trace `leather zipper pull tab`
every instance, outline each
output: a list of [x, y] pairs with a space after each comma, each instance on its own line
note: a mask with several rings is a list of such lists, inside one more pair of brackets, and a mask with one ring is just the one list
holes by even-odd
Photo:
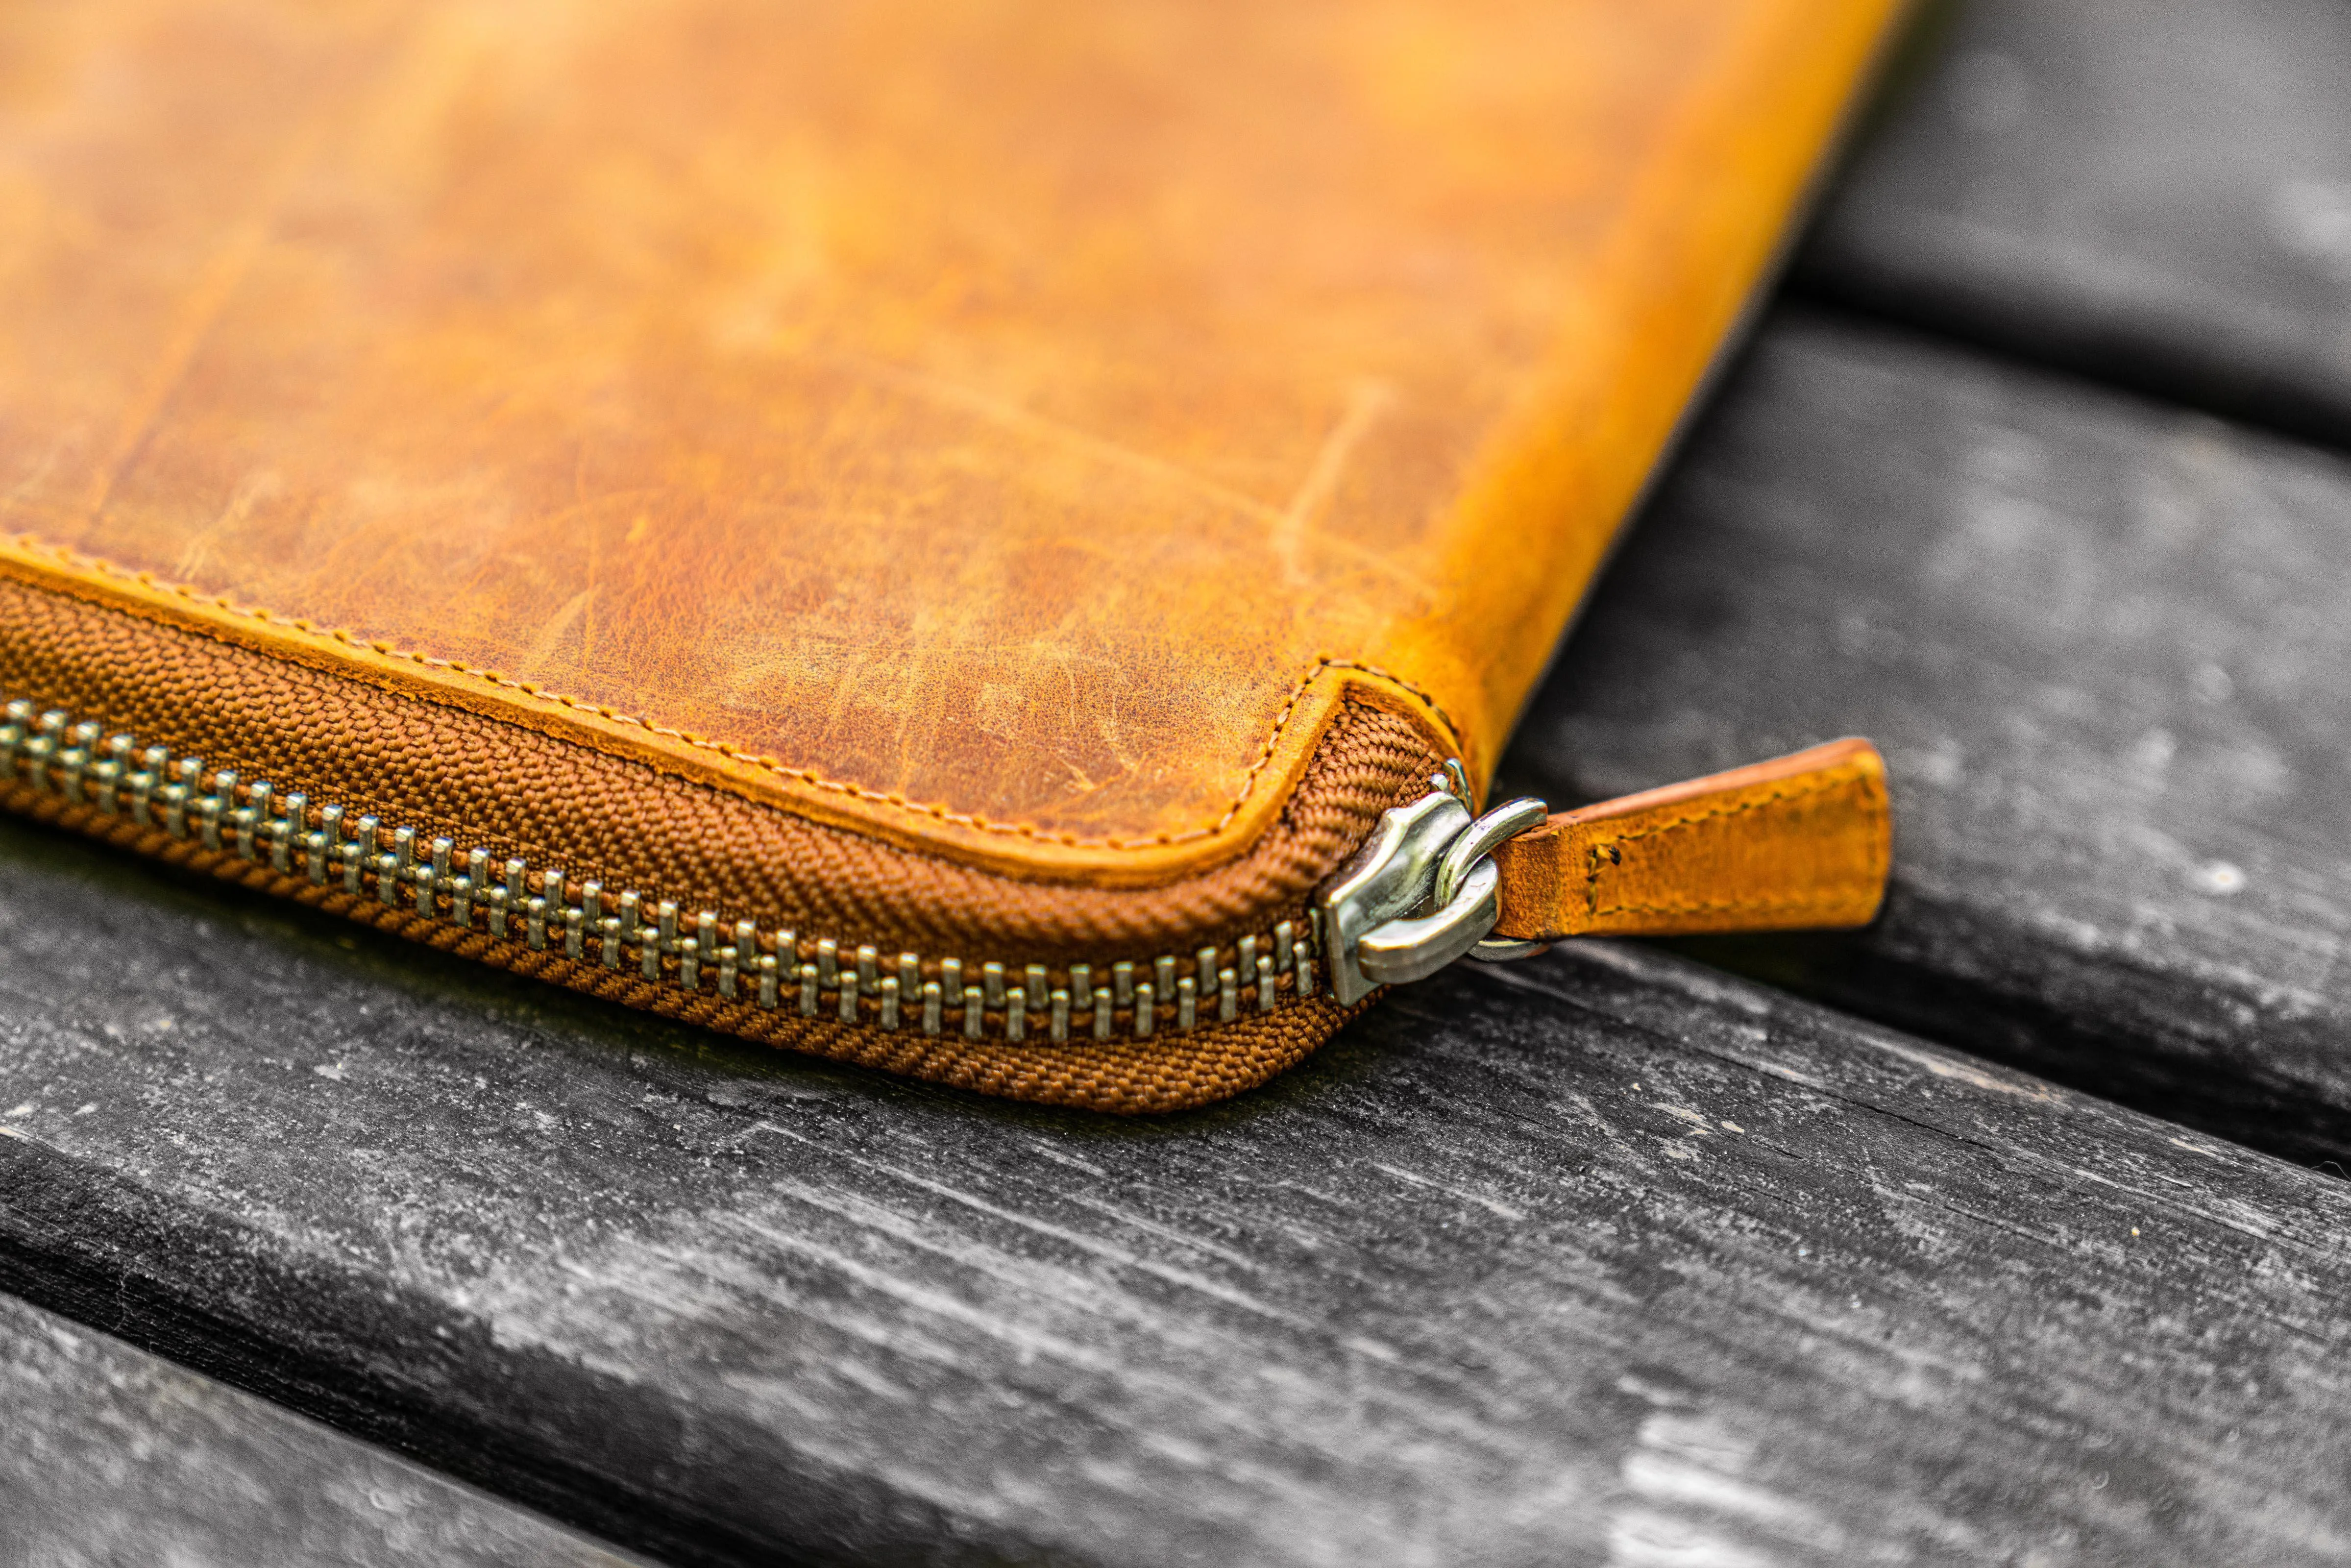
[[1789, 757], [1565, 812], [1548, 814], [1541, 800], [1515, 800], [1475, 817], [1458, 768], [1432, 778], [1426, 796], [1386, 811], [1354, 856], [1316, 891], [1315, 912], [1336, 1001], [1351, 1006], [1380, 986], [1420, 980], [1462, 956], [1497, 963], [1531, 956], [1559, 938], [1588, 935], [1656, 936], [1862, 925], [1873, 919], [1884, 897], [1891, 859], [1891, 814], [1881, 757], [1866, 740], [1846, 738]]
[[1865, 925], [1882, 904], [1891, 862], [1892, 821], [1882, 757], [1867, 740], [1848, 737], [1777, 759], [1564, 812], [1491, 848], [1500, 883], [1493, 944], [1541, 943], [1583, 935], [1658, 936]]

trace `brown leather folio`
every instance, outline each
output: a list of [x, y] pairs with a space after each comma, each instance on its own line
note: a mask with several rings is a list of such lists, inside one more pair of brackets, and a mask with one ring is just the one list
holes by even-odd
[[1889, 840], [1882, 770], [1860, 743], [1556, 819], [1527, 802], [1479, 814], [1499, 748], [1611, 539], [1762, 277], [1889, 24], [1893, 0], [1362, 0], [574, 4], [89, 0], [0, 11], [0, 776], [11, 809], [509, 969], [766, 1041], [1005, 1094], [1118, 1111], [1176, 1109], [1235, 1092], [1298, 1061], [1380, 985], [1570, 935], [1865, 922], [1883, 888]]

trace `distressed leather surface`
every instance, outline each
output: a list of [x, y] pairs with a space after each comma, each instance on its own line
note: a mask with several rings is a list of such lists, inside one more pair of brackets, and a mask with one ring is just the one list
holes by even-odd
[[1583, 935], [1657, 936], [1864, 925], [1874, 918], [1884, 896], [1892, 854], [1892, 819], [1882, 759], [1869, 741], [1839, 740], [1787, 757], [1552, 816], [1545, 824], [1500, 845], [1493, 853], [1500, 876], [1500, 938], [1542, 941]]
[[1108, 879], [1170, 879], [1231, 854], [1260, 832], [1345, 688], [1407, 711], [1481, 779], [1607, 542], [1762, 268], [1888, 17], [1890, 0], [1425, 0], [780, 5], [729, 0], [419, 4], [87, 0], [0, 8], [0, 529], [23, 576], [528, 723], [979, 865]]

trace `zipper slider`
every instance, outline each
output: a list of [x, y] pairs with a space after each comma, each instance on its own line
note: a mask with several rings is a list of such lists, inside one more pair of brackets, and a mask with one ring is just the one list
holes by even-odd
[[1463, 956], [1495, 962], [1527, 956], [1568, 936], [1667, 935], [1865, 925], [1881, 904], [1891, 860], [1891, 818], [1881, 757], [1866, 740], [1845, 739], [1778, 759], [1558, 814], [1528, 797], [1476, 815], [1464, 768], [1452, 759], [1419, 800], [1384, 811], [1367, 841], [1316, 894], [1332, 991], [1340, 1005], [1353, 1005], [1381, 986], [1423, 979]]
[[1548, 808], [1541, 800], [1520, 799], [1483, 816], [1473, 816], [1465, 773], [1457, 758], [1430, 779], [1430, 791], [1417, 800], [1384, 811], [1370, 838], [1315, 896], [1326, 940], [1332, 992], [1340, 1005], [1353, 1005], [1379, 986], [1423, 979], [1474, 950], [1499, 924], [1499, 874], [1489, 855], [1496, 844], [1548, 820]]

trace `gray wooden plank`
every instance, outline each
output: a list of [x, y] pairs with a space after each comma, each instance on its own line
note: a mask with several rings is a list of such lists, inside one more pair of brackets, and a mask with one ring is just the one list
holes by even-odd
[[2351, 1559], [2350, 1186], [1652, 952], [1594, 945], [1504, 970], [1466, 967], [1384, 1004], [1294, 1075], [1218, 1110], [1127, 1124], [991, 1102], [774, 1054], [609, 1009], [7, 824], [0, 851], [0, 1284], [632, 1542], [701, 1561], [853, 1560], [1286, 1563], [2322, 1563]]
[[625, 1568], [626, 1559], [536, 1516], [16, 1299], [0, 1300], [0, 1563], [30, 1568]]
[[1797, 288], [2314, 439], [2351, 443], [2351, 10], [2337, 0], [1974, 0], [1931, 8], [1881, 120], [1829, 203], [1793, 273]]
[[2328, 454], [1854, 322], [1790, 313], [1771, 322], [1627, 546], [1520, 730], [1506, 768], [1518, 787], [1566, 801], [1649, 785], [1853, 732], [1876, 737], [1888, 755], [1898, 821], [1893, 894], [1878, 926], [1855, 937], [1705, 945], [1708, 953], [1865, 1011], [2309, 1162], [2351, 1158], [2351, 465]]

